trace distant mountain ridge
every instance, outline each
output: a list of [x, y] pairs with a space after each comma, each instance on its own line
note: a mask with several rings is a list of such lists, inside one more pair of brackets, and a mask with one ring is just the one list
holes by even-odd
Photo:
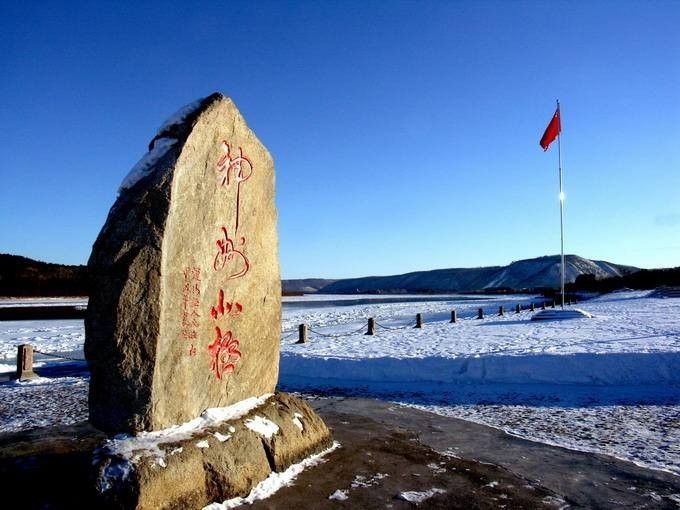
[[[306, 287], [325, 294], [388, 293], [473, 292], [496, 289], [514, 289], [559, 288], [560, 255], [552, 255], [517, 261], [505, 266], [497, 266], [473, 268], [455, 268], [413, 272], [399, 275], [385, 276], [374, 276], [336, 280], [324, 285], [321, 279], [318, 286], [310, 284], [314, 280], [283, 280], [284, 291], [299, 287], [298, 282], [307, 282]], [[598, 279], [627, 275], [640, 269], [635, 267], [588, 259], [575, 255], [565, 255], [566, 269], [565, 276], [566, 282], [574, 282], [579, 275], [592, 274]]]
[[[426, 293], [475, 292], [497, 289], [510, 289], [515, 290], [545, 288], [555, 288], [559, 286], [559, 255], [517, 261], [505, 266], [470, 268], [455, 268], [413, 272], [399, 275], [362, 277], [336, 280], [315, 278], [288, 280], [282, 280], [283, 292], [288, 293], [310, 293], [317, 292], [326, 294], [383, 293]], [[0, 254], [0, 296], [82, 296], [88, 293], [87, 267], [47, 263], [16, 255]], [[574, 282], [579, 275], [594, 275], [597, 280], [612, 277], [620, 277], [639, 271], [635, 267], [587, 259], [574, 255], [567, 255], [566, 282]]]
[[307, 279], [300, 279], [282, 280], [283, 293], [313, 293], [337, 281], [336, 279], [309, 278]]
[[14, 296], [18, 297], [27, 296], [84, 296], [88, 295], [87, 268], [83, 265], [66, 265], [43, 262], [20, 256], [8, 254], [0, 254], [0, 296]]

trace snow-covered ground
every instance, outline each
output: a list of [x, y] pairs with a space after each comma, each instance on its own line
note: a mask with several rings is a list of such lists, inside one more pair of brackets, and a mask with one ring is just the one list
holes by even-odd
[[[637, 384], [680, 383], [680, 304], [676, 299], [663, 300], [645, 297], [646, 292], [631, 292], [591, 300], [581, 306], [595, 316], [591, 319], [543, 322], [529, 320], [533, 313], [508, 311], [502, 317], [489, 315], [483, 320], [474, 319], [479, 302], [458, 304], [456, 308], [463, 317], [455, 324], [449, 324], [451, 302], [381, 304], [373, 306], [291, 311], [284, 316], [284, 331], [293, 330], [291, 340], [286, 333], [282, 345], [281, 373], [283, 377], [297, 377], [301, 374], [315, 381], [327, 379], [334, 385], [356, 386], [356, 382], [372, 383], [461, 383]], [[311, 343], [296, 345], [295, 323], [311, 324]], [[368, 316], [374, 316], [378, 324], [375, 336], [366, 336], [364, 325]], [[421, 329], [412, 328], [415, 311], [424, 313], [425, 326]], [[496, 310], [504, 301], [491, 300], [483, 305], [486, 310]], [[518, 299], [510, 297], [505, 302], [514, 305]]]
[[0, 308], [9, 307], [45, 306], [78, 306], [87, 307], [88, 297], [42, 297], [40, 298], [0, 298]]
[[[384, 296], [361, 296], [361, 304], [353, 304], [357, 296], [337, 298], [315, 296], [287, 298], [282, 324], [281, 388], [290, 391], [322, 391], [380, 397], [443, 414], [487, 424], [526, 438], [571, 448], [608, 454], [643, 465], [680, 474], [680, 300], [648, 298], [646, 292], [625, 292], [605, 296], [577, 305], [594, 315], [593, 319], [553, 322], [531, 322], [528, 309], [516, 315], [513, 306], [539, 300], [529, 296], [478, 297], [437, 297], [435, 301], [403, 302], [404, 295], [388, 301]], [[7, 383], [0, 386], [0, 432], [57, 422], [79, 421], [86, 415], [86, 380], [74, 377], [34, 383]], [[42, 350], [82, 356], [83, 332], [82, 320], [0, 322], [0, 360], [8, 371], [14, 369], [17, 343], [32, 343]], [[309, 324], [309, 344], [296, 344], [299, 323]], [[23, 402], [55, 391], [53, 403], [43, 396], [39, 409]], [[367, 317], [374, 317], [377, 323], [375, 336], [364, 335]], [[424, 328], [413, 328], [416, 312], [424, 315]], [[488, 314], [484, 320], [475, 319], [479, 306]], [[454, 307], [460, 320], [454, 324], [448, 323]], [[505, 306], [505, 316], [498, 317], [498, 306]], [[54, 363], [38, 355], [45, 364]], [[41, 411], [44, 416], [30, 416]]]
[[406, 294], [347, 294], [343, 295], [331, 294], [306, 294], [299, 296], [286, 296], [282, 297], [283, 303], [304, 302], [306, 303], [320, 301], [343, 301], [366, 300], [384, 300], [388, 301], [409, 300], [419, 300], [442, 299], [446, 300], [465, 299], [469, 297], [465, 295], [442, 294], [440, 295]]
[[[82, 319], [70, 319], [66, 320], [41, 320], [19, 321], [6, 321], [0, 322], [0, 373], [16, 369], [17, 346], [23, 344], [31, 344], [35, 349], [52, 353], [58, 353], [69, 356], [83, 357], [84, 333], [84, 324]], [[41, 359], [42, 355], [36, 355], [36, 359]]]

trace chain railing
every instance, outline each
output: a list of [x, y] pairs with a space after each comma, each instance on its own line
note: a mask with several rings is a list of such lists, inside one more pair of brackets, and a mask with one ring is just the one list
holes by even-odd
[[[423, 323], [422, 314], [418, 313], [415, 322], [399, 326], [388, 326], [376, 320], [372, 317], [369, 317], [367, 326], [362, 326], [355, 330], [339, 333], [324, 333], [307, 324], [300, 324], [297, 330], [289, 330], [281, 332], [281, 341], [285, 340], [293, 336], [297, 333], [298, 337], [297, 343], [308, 343], [308, 332], [326, 338], [341, 338], [351, 336], [365, 330], [365, 335], [375, 335], [375, 326], [387, 331], [397, 331], [423, 327]], [[538, 308], [545, 309], [549, 307], [555, 308], [556, 304], [554, 300], [552, 301], [544, 301], [537, 303], [531, 302], [525, 305], [517, 304], [514, 308], [514, 313], [519, 314], [524, 311], [529, 311], [533, 312]], [[470, 313], [469, 319], [475, 318], [480, 319], [509, 315], [508, 311], [503, 305], [492, 311], [479, 308], [476, 314]], [[451, 324], [456, 324], [459, 318], [455, 309], [451, 311]], [[324, 327], [332, 327], [337, 328], [351, 323], [347, 322]], [[569, 300], [566, 304], [570, 305], [576, 301]]]

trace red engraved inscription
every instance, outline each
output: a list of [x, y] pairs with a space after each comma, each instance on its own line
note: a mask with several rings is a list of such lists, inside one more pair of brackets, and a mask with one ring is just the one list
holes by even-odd
[[218, 239], [216, 243], [218, 250], [214, 259], [213, 267], [215, 271], [220, 271], [226, 268], [227, 276], [227, 280], [239, 278], [245, 275], [248, 271], [250, 267], [249, 261], [242, 251], [246, 241], [242, 236], [239, 241], [241, 249], [237, 249], [234, 245], [234, 241], [229, 237], [228, 232], [225, 227], [221, 227], [223, 234], [223, 239]]
[[235, 224], [234, 232], [238, 232], [239, 228], [240, 198], [241, 184], [246, 181], [252, 176], [253, 170], [253, 166], [251, 161], [243, 152], [242, 147], [238, 147], [239, 155], [232, 155], [232, 145], [224, 139], [222, 142], [222, 149], [224, 153], [218, 160], [217, 167], [222, 186], [230, 186], [231, 182], [236, 182], [236, 201]]
[[233, 335], [231, 331], [226, 331], [223, 335], [219, 327], [215, 327], [215, 339], [212, 343], [208, 345], [208, 351], [211, 361], [211, 369], [215, 374], [218, 379], [221, 379], [223, 374], [228, 374], [234, 371], [236, 362], [241, 358], [241, 353], [238, 348], [240, 343]]
[[183, 281], [181, 311], [181, 333], [182, 338], [191, 342], [191, 346], [189, 350], [189, 356], [195, 355], [196, 350], [193, 342], [198, 338], [196, 329], [199, 325], [198, 321], [200, 317], [198, 312], [200, 301], [200, 294], [201, 272], [200, 267], [185, 267], [183, 273]]
[[232, 147], [230, 143], [223, 139], [222, 144], [222, 149], [224, 153], [219, 159], [217, 163], [218, 170], [222, 175], [220, 177], [222, 180], [221, 185], [230, 185], [232, 180], [238, 183], [246, 181], [251, 177], [253, 169], [252, 163], [248, 157], [244, 155], [242, 147], [238, 147], [239, 155], [232, 155]]
[[212, 318], [215, 319], [226, 314], [232, 317], [236, 317], [241, 314], [243, 310], [243, 306], [239, 303], [235, 301], [229, 302], [224, 302], [224, 292], [221, 288], [219, 291], [216, 305], [211, 307], [210, 313]]
[[[245, 253], [246, 237], [239, 234], [240, 203], [241, 185], [250, 179], [253, 174], [253, 164], [240, 145], [236, 154], [228, 140], [222, 140], [222, 149], [223, 153], [217, 161], [218, 180], [221, 187], [236, 186], [236, 203], [229, 206], [235, 208], [234, 223], [233, 228], [221, 227], [222, 235], [215, 242], [217, 249], [213, 262], [213, 269], [217, 272], [223, 272], [227, 281], [245, 276], [250, 268], [250, 263]], [[206, 346], [211, 363], [211, 369], [220, 381], [225, 374], [234, 372], [236, 364], [243, 356], [239, 349], [240, 341], [235, 336], [233, 321], [243, 313], [243, 305], [236, 300], [226, 301], [224, 289], [219, 288], [216, 302], [210, 309], [210, 315], [215, 323], [215, 339]], [[218, 322], [226, 330], [223, 334]], [[234, 237], [230, 238], [229, 231]]]
[[[222, 374], [228, 374], [234, 371], [236, 362], [241, 359], [242, 354], [238, 348], [241, 341], [236, 339], [232, 330], [227, 331], [223, 335], [220, 327], [215, 326], [215, 339], [207, 348], [211, 362], [211, 370], [214, 372], [217, 379], [222, 379]], [[238, 301], [225, 302], [224, 295], [224, 289], [218, 291], [217, 301], [215, 305], [211, 307], [210, 314], [212, 318], [215, 322], [228, 322], [239, 316], [243, 312], [243, 307]]]

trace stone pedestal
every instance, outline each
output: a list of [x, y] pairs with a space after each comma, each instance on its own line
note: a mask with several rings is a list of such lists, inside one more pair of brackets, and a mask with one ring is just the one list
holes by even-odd
[[213, 502], [222, 502], [228, 499], [247, 496], [258, 483], [274, 472], [281, 472], [310, 455], [330, 447], [332, 442], [330, 432], [315, 412], [304, 401], [279, 392], [263, 404], [237, 419], [228, 421], [193, 432], [189, 437], [173, 438], [172, 434], [153, 440], [151, 433], [132, 439], [110, 441], [96, 453], [97, 489], [103, 507], [119, 509], [152, 510], [181, 508], [199, 509]]

